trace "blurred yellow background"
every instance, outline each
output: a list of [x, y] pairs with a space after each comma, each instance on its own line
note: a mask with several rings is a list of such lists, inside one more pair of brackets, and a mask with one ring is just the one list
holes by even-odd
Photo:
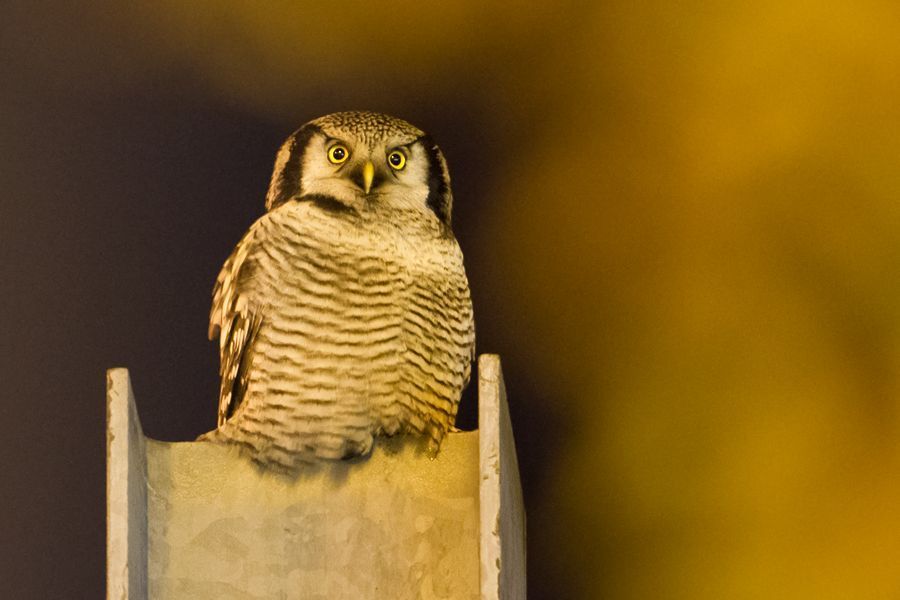
[[111, 86], [149, 91], [168, 68], [188, 75], [207, 102], [250, 114], [288, 133], [300, 122], [331, 110], [367, 108], [392, 112], [430, 130], [447, 152], [457, 194], [456, 214], [474, 288], [481, 351], [499, 351], [507, 361], [513, 403], [528, 502], [529, 584], [533, 598], [900, 598], [900, 5], [896, 2], [561, 2], [556, 4], [457, 2], [179, 2], [167, 0], [126, 8], [110, 2], [19, 14], [21, 19], [50, 20], [58, 37], [71, 27], [100, 42], [79, 47], [82, 56], [59, 64], [37, 51], [22, 70], [50, 73], [49, 89], [76, 87], [84, 104], [104, 97]]

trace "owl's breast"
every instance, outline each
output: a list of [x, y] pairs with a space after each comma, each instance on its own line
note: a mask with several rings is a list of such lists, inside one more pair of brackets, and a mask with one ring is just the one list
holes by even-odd
[[360, 219], [344, 219], [307, 204], [290, 211], [280, 209], [261, 222], [256, 244], [248, 256], [248, 270], [241, 287], [261, 313], [262, 322], [254, 344], [246, 418], [251, 418], [257, 407], [272, 405], [282, 407], [303, 423], [340, 414], [342, 427], [393, 433], [403, 430], [427, 431], [436, 442], [452, 424], [461, 390], [469, 376], [473, 331], [471, 304], [458, 246], [453, 239], [432, 237], [394, 226], [379, 227]]
[[253, 294], [253, 303], [262, 307], [265, 316], [279, 327], [298, 331], [302, 329], [324, 344], [373, 344], [378, 336], [368, 335], [388, 328], [389, 324], [400, 319], [399, 302], [405, 282], [405, 269], [394, 241], [373, 233], [356, 220], [339, 218], [309, 203], [302, 203], [291, 211], [280, 211], [262, 225], [263, 229], [258, 246], [252, 254], [246, 289]]

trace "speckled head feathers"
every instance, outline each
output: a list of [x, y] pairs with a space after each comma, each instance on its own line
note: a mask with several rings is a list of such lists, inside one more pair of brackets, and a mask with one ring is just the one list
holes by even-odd
[[[350, 176], [359, 165], [330, 165], [325, 162], [325, 152], [330, 145], [339, 142], [351, 145], [350, 153], [364, 154], [366, 159], [373, 163], [376, 170], [376, 180], [399, 189], [400, 184], [407, 183], [410, 197], [418, 190], [424, 203], [444, 225], [450, 226], [452, 206], [452, 195], [447, 164], [440, 149], [427, 134], [404, 120], [374, 112], [350, 111], [333, 113], [310, 121], [291, 134], [279, 150], [266, 199], [266, 208], [270, 211], [293, 199], [301, 199], [305, 196], [326, 196], [345, 205], [353, 204], [347, 197], [363, 198], [362, 192], [346, 182], [355, 181]], [[384, 160], [386, 153], [395, 149], [401, 149], [409, 159], [410, 167], [403, 175], [391, 169]], [[377, 201], [378, 195], [366, 191], [364, 196]], [[320, 180], [328, 180], [328, 185], [317, 185]], [[415, 171], [416, 160], [421, 168]]]
[[405, 138], [411, 141], [423, 136], [424, 132], [404, 120], [379, 113], [363, 111], [334, 112], [309, 122], [330, 134], [338, 134], [342, 132], [351, 132], [360, 138], [370, 143], [376, 139]]

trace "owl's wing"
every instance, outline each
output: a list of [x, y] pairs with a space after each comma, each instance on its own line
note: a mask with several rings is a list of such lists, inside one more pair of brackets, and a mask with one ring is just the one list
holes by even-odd
[[475, 363], [477, 359], [476, 348], [476, 335], [474, 318], [470, 318], [470, 331], [471, 339], [469, 347], [469, 367], [466, 371], [465, 378], [462, 388], [466, 389], [470, 383], [472, 374], [471, 365]]
[[248, 232], [225, 262], [214, 286], [208, 336], [212, 340], [219, 336], [221, 382], [217, 415], [217, 426], [221, 427], [241, 403], [247, 384], [247, 373], [250, 362], [252, 344], [262, 321], [262, 316], [258, 308], [253, 306], [246, 294], [241, 293], [239, 284], [246, 269], [245, 261], [253, 242], [255, 226]]

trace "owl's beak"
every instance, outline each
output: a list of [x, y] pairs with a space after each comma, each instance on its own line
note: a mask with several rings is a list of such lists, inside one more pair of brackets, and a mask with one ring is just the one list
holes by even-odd
[[368, 194], [370, 191], [374, 178], [375, 169], [373, 164], [371, 161], [367, 161], [364, 166], [362, 171], [363, 181], [363, 185], [365, 193]]

